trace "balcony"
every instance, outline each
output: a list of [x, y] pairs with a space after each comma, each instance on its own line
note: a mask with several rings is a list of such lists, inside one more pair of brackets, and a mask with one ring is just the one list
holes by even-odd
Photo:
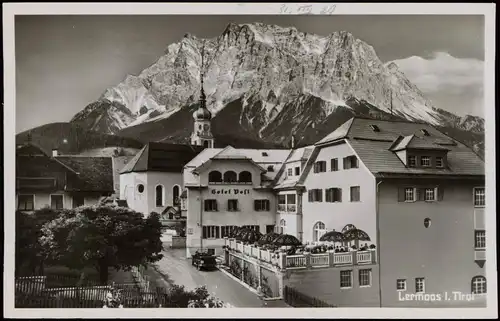
[[278, 212], [289, 213], [296, 213], [297, 206], [294, 204], [278, 204]]
[[16, 180], [16, 189], [31, 189], [40, 190], [51, 189], [55, 188], [57, 184], [57, 180], [55, 178], [51, 177], [18, 177]]
[[234, 252], [251, 261], [256, 261], [262, 265], [281, 270], [307, 269], [324, 268], [359, 265], [376, 264], [376, 250], [358, 251], [339, 253], [330, 252], [318, 254], [310, 254], [288, 255], [282, 252], [274, 252], [262, 249], [258, 246], [246, 245], [234, 239], [229, 239], [225, 239], [226, 250], [230, 252]]

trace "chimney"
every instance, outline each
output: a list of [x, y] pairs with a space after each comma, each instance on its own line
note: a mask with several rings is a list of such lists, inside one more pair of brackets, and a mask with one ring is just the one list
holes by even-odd
[[57, 149], [53, 149], [52, 152], [52, 157], [57, 157], [58, 155], [58, 150]]

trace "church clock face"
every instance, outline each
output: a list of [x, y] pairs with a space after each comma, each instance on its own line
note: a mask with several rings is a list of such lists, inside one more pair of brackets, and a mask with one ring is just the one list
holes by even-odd
[[208, 131], [209, 130], [209, 126], [210, 125], [206, 124], [203, 126], [204, 131]]

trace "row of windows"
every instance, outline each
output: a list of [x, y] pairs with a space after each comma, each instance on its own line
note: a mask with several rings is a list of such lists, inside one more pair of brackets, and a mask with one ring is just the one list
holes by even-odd
[[[359, 164], [358, 159], [356, 156], [355, 157], [354, 155], [343, 158], [343, 169], [359, 168]], [[314, 173], [319, 173], [328, 171], [327, 170], [327, 165], [326, 161], [318, 161], [314, 163]], [[338, 162], [338, 158], [335, 158], [330, 160], [330, 171], [338, 171], [339, 169]]]
[[[434, 157], [428, 156], [422, 156], [418, 157], [414, 155], [408, 155], [408, 167], [433, 167], [433, 163], [436, 168], [444, 168], [444, 157], [438, 156]], [[434, 162], [431, 161], [434, 160]]]
[[290, 177], [296, 175], [294, 176], [299, 176], [300, 174], [300, 167], [299, 166], [292, 168], [288, 168], [287, 171], [287, 176]]
[[[325, 190], [325, 202], [342, 202], [342, 188], [330, 188]], [[323, 202], [323, 189], [312, 189], [308, 191], [308, 202]], [[350, 202], [360, 202], [360, 186], [351, 186], [350, 189]]]
[[236, 172], [232, 171], [226, 171], [223, 175], [221, 172], [217, 171], [211, 171], [208, 177], [209, 183], [243, 183], [247, 184], [252, 183], [252, 175], [251, 173], [247, 171], [243, 171], [239, 173], [239, 176]]
[[[260, 199], [258, 200], [254, 200], [254, 210], [257, 211], [270, 211], [270, 201], [266, 199]], [[204, 201], [204, 210], [207, 211], [219, 211], [218, 207], [218, 203], [217, 200], [213, 199], [208, 199]], [[227, 211], [239, 211], [239, 203], [237, 199], [231, 199], [227, 200]]]
[[[444, 188], [432, 187], [419, 188], [413, 187], [405, 187], [399, 189], [398, 201], [401, 202], [431, 201], [439, 201], [443, 200], [444, 196]], [[479, 187], [473, 189], [474, 200], [473, 202], [475, 207], [485, 207], [485, 191], [484, 187]]]
[[[202, 231], [202, 239], [221, 239], [230, 235], [230, 233], [238, 226], [215, 226], [212, 225], [208, 226], [203, 226]], [[260, 225], [245, 225], [241, 228], [246, 228], [251, 229], [257, 232], [260, 232]], [[266, 234], [274, 231], [275, 227], [274, 225], [266, 225]]]
[[[155, 203], [156, 207], [161, 207], [165, 206], [165, 198], [164, 189], [163, 185], [157, 185], [155, 189]], [[173, 186], [172, 195], [172, 204], [175, 206], [179, 204], [180, 188], [177, 184]]]
[[[486, 278], [483, 276], [474, 276], [471, 281], [471, 293], [476, 294], [480, 294], [487, 293], [486, 284]], [[425, 292], [425, 278], [420, 277], [415, 279], [415, 293], [421, 293]], [[399, 291], [407, 291], [407, 279], [396, 279], [396, 289]]]
[[[23, 211], [34, 211], [34, 203], [35, 195], [31, 194], [18, 194], [18, 200], [17, 209]], [[64, 208], [64, 196], [60, 194], [51, 194], [50, 197], [50, 208], [53, 209], [59, 210]], [[84, 205], [84, 195], [74, 195], [72, 201], [72, 207], [75, 208]]]
[[[370, 269], [360, 269], [358, 272], [358, 278], [359, 286], [362, 287], [366, 287], [371, 286], [372, 280], [372, 270]], [[353, 271], [351, 270], [343, 270], [345, 271], [340, 271], [340, 288], [352, 288], [353, 284]]]

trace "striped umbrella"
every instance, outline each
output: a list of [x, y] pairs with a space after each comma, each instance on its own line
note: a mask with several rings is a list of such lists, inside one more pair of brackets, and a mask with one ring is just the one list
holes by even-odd
[[348, 241], [355, 241], [356, 250], [357, 249], [359, 249], [359, 241], [371, 241], [371, 240], [369, 236], [365, 231], [355, 228], [349, 230], [344, 233], [345, 240]]
[[345, 240], [345, 236], [343, 233], [333, 230], [331, 231], [326, 233], [320, 237], [320, 241], [335, 242], [344, 242]]
[[235, 225], [229, 234], [229, 238], [235, 238], [238, 233], [241, 229], [241, 227], [236, 226]]
[[234, 238], [239, 241], [242, 241], [243, 236], [248, 233], [253, 231], [252, 229], [248, 228], [239, 228], [237, 232], [234, 234]]
[[275, 232], [271, 232], [264, 235], [260, 238], [258, 242], [262, 245], [264, 244], [268, 244], [273, 243], [273, 241], [281, 235]]
[[249, 229], [244, 231], [240, 234], [241, 240], [241, 241], [250, 243], [254, 243], [258, 241], [262, 236], [262, 234], [252, 229]]
[[295, 236], [287, 234], [281, 234], [280, 236], [276, 238], [273, 242], [274, 245], [283, 246], [299, 246], [303, 244], [295, 237]]

